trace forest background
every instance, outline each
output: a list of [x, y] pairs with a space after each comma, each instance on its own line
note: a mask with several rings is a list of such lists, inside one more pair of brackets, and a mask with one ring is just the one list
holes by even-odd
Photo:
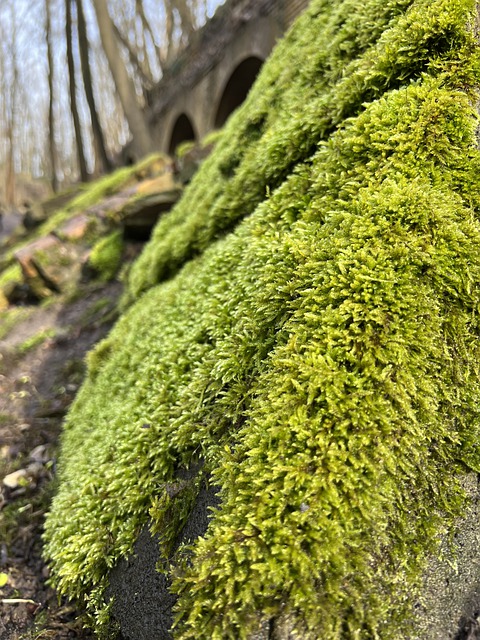
[[38, 0], [32, 3], [27, 0], [3, 0], [0, 4], [0, 209], [13, 211], [30, 200], [43, 196], [51, 189], [57, 191], [80, 179], [86, 181], [107, 171], [118, 161], [118, 155], [133, 133], [139, 157], [152, 150], [146, 124], [149, 90], [160, 80], [165, 69], [188, 43], [192, 35], [214, 12], [224, 0]]

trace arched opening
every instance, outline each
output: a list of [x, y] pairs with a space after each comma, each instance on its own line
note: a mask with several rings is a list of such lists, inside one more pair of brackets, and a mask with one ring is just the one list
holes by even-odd
[[226, 121], [232, 112], [242, 104], [255, 80], [256, 77], [263, 64], [263, 60], [253, 56], [246, 59], [238, 65], [230, 77], [226, 85], [219, 103], [215, 120], [214, 128], [220, 128]]
[[195, 140], [196, 138], [192, 124], [189, 118], [185, 114], [181, 114], [176, 121], [172, 131], [168, 152], [171, 155], [173, 155], [178, 145], [183, 142]]

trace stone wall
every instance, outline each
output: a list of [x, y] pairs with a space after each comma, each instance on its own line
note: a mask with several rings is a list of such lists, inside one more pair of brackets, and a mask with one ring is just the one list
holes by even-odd
[[211, 20], [196, 33], [188, 47], [166, 72], [161, 82], [153, 88], [148, 97], [150, 123], [154, 132], [156, 147], [163, 151], [170, 152], [174, 137], [177, 143], [179, 118], [189, 123], [180, 134], [181, 141], [191, 139], [191, 131], [198, 140], [216, 126], [219, 105], [226, 86], [244, 60], [251, 58], [263, 62], [294, 20], [309, 4], [309, 0], [228, 0], [225, 4], [219, 7]]

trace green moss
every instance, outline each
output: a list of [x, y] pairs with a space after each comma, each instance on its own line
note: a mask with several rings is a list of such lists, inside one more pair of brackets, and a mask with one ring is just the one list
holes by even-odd
[[[15, 252], [36, 239], [45, 236], [58, 229], [61, 225], [74, 216], [99, 203], [102, 199], [112, 195], [136, 182], [139, 178], [143, 177], [165, 163], [165, 157], [161, 154], [152, 154], [132, 166], [121, 168], [88, 184], [84, 184], [78, 189], [79, 193], [69, 201], [67, 205], [51, 213], [46, 221], [26, 236], [22, 238], [13, 246], [9, 248], [4, 257], [5, 261], [12, 261]], [[91, 237], [96, 232], [97, 224], [93, 221], [88, 233]]]
[[104, 281], [108, 281], [114, 278], [120, 266], [123, 249], [123, 236], [121, 231], [116, 231], [99, 240], [94, 246], [89, 257], [89, 263], [98, 274], [100, 279]]
[[175, 150], [175, 154], [173, 154], [179, 158], [181, 158], [194, 148], [195, 148], [197, 142], [193, 141], [185, 141], [178, 145], [176, 149]]
[[[143, 294], [89, 358], [89, 374], [67, 418], [60, 461], [60, 488], [46, 523], [46, 550], [58, 591], [83, 600], [95, 615], [105, 617], [103, 595], [110, 568], [129, 552], [142, 525], [161, 531], [164, 559], [178, 597], [174, 638], [243, 639], [262, 621], [287, 617], [301, 638], [335, 640], [407, 637], [424, 565], [467, 502], [458, 478], [469, 469], [480, 471], [479, 437], [480, 157], [475, 136], [479, 59], [473, 30], [474, 0], [313, 0], [311, 7], [276, 50], [241, 110], [233, 117], [177, 207], [163, 218], [131, 275], [131, 299]], [[194, 468], [201, 457], [222, 498], [205, 535], [169, 564], [172, 543], [194, 501], [194, 493], [185, 492], [178, 469]]]
[[9, 304], [8, 300], [8, 296], [12, 291], [16, 284], [22, 283], [23, 277], [19, 264], [10, 264], [0, 272], [0, 338], [7, 334], [12, 326], [8, 320], [13, 317], [8, 311]]
[[11, 423], [15, 420], [14, 416], [11, 415], [3, 412], [0, 412], [0, 426], [3, 426], [7, 424]]
[[46, 329], [48, 330], [43, 330], [35, 334], [27, 339], [19, 345], [18, 350], [22, 355], [32, 350], [38, 346], [42, 344], [47, 340], [55, 336], [57, 330], [53, 329]]
[[39, 235], [45, 235], [51, 232], [76, 213], [83, 211], [93, 206], [99, 202], [104, 198], [112, 195], [121, 189], [126, 187], [132, 180], [135, 181], [137, 172], [144, 170], [153, 162], [157, 159], [157, 156], [153, 156], [131, 167], [123, 167], [110, 174], [106, 175], [92, 183], [85, 186], [82, 192], [71, 201], [66, 208], [58, 211], [49, 218], [39, 229]]
[[202, 479], [202, 474], [200, 477], [166, 484], [159, 496], [153, 503], [150, 509], [150, 516], [154, 524], [151, 532], [158, 535], [163, 562], [159, 569], [167, 571], [171, 568], [170, 563], [165, 561], [171, 558], [175, 550], [174, 546], [179, 533], [187, 522], [199, 492]]
[[13, 264], [3, 270], [0, 274], [0, 289], [4, 289], [10, 285], [14, 283], [22, 281], [21, 267], [17, 264]]
[[131, 294], [134, 298], [151, 285], [174, 272], [191, 256], [202, 251], [215, 239], [230, 229], [243, 217], [250, 214], [266, 194], [282, 182], [298, 161], [311, 155], [321, 141], [326, 139], [344, 119], [361, 111], [365, 102], [378, 98], [386, 91], [419, 79], [423, 72], [440, 75], [444, 72], [451, 78], [460, 72], [454, 83], [467, 87], [473, 82], [471, 65], [463, 65], [454, 60], [454, 51], [461, 51], [461, 60], [472, 53], [474, 42], [457, 26], [458, 2], [450, 7], [449, 2], [371, 1], [359, 11], [357, 0], [342, 2], [312, 4], [304, 19], [278, 47], [266, 64], [246, 102], [228, 124], [216, 150], [171, 215], [163, 217], [156, 229], [153, 241], [139, 260], [131, 278]]
[[200, 147], [198, 148], [202, 149], [211, 145], [215, 145], [220, 138], [222, 134], [222, 130], [213, 130], [206, 134], [199, 142], [193, 141], [186, 141], [179, 144], [175, 151], [175, 156], [180, 159], [181, 159], [188, 153], [194, 149]]
[[219, 129], [215, 130], [213, 130], [208, 133], [203, 137], [201, 141], [201, 145], [202, 147], [206, 147], [210, 145], [215, 145], [221, 137], [223, 133], [223, 131]]

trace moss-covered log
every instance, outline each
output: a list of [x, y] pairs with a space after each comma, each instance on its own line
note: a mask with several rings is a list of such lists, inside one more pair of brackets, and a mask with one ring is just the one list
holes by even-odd
[[[84, 600], [96, 615], [98, 628], [106, 628], [108, 575], [119, 559], [129, 555], [140, 530], [147, 525], [159, 534], [166, 572], [177, 598], [175, 639], [251, 638], [266, 621], [271, 637], [313, 639], [429, 637], [416, 628], [414, 611], [427, 563], [468, 505], [461, 477], [480, 470], [479, 446], [480, 156], [476, 142], [479, 65], [475, 0], [315, 0], [268, 61], [244, 106], [234, 116], [176, 208], [162, 220], [132, 272], [128, 308], [109, 337], [90, 355], [88, 377], [67, 419], [59, 468], [60, 487], [46, 523], [46, 549], [58, 591]], [[187, 546], [178, 543], [196, 496], [208, 484], [217, 488], [217, 505], [205, 535]]]

